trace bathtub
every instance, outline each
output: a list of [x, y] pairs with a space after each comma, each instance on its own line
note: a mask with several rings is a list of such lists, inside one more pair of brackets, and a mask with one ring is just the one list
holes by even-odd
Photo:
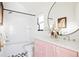
[[3, 48], [2, 49], [0, 53], [0, 57], [33, 57], [33, 42], [25, 42], [23, 43], [19, 44], [21, 43], [9, 44], [8, 44]]

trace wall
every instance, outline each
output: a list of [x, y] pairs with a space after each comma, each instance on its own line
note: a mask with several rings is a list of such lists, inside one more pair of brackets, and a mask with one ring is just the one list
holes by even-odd
[[77, 25], [79, 26], [79, 22], [78, 24], [79, 20], [78, 21], [79, 17], [78, 14], [79, 16], [79, 2], [76, 2], [76, 8], [75, 6], [76, 15], [76, 19], [75, 20]]
[[[78, 17], [79, 13], [79, 2], [76, 2], [75, 7], [75, 20], [74, 21], [77, 26], [78, 24], [78, 28], [79, 30], [79, 15]], [[79, 34], [78, 36], [79, 32], [78, 30], [77, 32], [75, 33], [70, 36], [72, 41], [72, 39], [75, 39], [78, 43], [79, 41]], [[75, 25], [75, 27], [76, 27], [76, 26]]]

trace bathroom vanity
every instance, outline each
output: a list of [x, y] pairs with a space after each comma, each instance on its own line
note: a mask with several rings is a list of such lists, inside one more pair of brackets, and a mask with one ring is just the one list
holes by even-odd
[[[52, 39], [50, 36], [46, 36], [46, 35], [44, 35], [42, 36], [42, 35], [40, 36], [38, 35], [38, 37], [35, 38], [35, 44], [34, 47], [35, 49], [34, 49], [34, 55], [35, 57], [79, 57], [79, 43], [75, 41], [75, 42], [71, 40], [70, 42], [69, 40], [63, 40], [63, 39]], [[45, 37], [44, 37], [45, 36]]]
[[[36, 36], [35, 34], [36, 37], [33, 39], [35, 39], [34, 43], [35, 41], [34, 49], [35, 47], [34, 52], [34, 56], [39, 57], [79, 57], [79, 34], [78, 36], [79, 32], [79, 22], [78, 24], [79, 18], [76, 16], [79, 15], [79, 10], [78, 12], [79, 8], [79, 3], [75, 4], [77, 3], [61, 3], [55, 2], [57, 3], [53, 3], [53, 4], [49, 11], [47, 20], [47, 24], [45, 24], [49, 26], [45, 27], [49, 30], [47, 31], [53, 34], [49, 35], [50, 34], [42, 31], [43, 32], [36, 32]], [[64, 11], [66, 10], [66, 12], [62, 12]], [[74, 13], [73, 11], [74, 9]]]

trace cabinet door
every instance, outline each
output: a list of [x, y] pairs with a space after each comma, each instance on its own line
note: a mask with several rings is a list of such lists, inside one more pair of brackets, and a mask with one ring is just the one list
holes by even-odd
[[77, 52], [75, 51], [70, 50], [60, 47], [56, 47], [56, 56], [59, 57], [77, 57]]
[[39, 57], [50, 57], [55, 55], [54, 51], [55, 52], [54, 50], [56, 49], [54, 49], [55, 47], [55, 46], [47, 42], [46, 42], [39, 40], [35, 40], [35, 47], [34, 52], [34, 56]]
[[79, 56], [79, 51], [78, 53], [78, 58]]
[[47, 44], [46, 47], [46, 56], [49, 57], [54, 57], [55, 55], [55, 48], [56, 46], [50, 43], [45, 43]]

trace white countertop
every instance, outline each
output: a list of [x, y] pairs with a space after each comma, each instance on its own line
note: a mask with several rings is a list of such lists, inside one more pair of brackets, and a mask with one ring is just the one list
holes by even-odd
[[54, 39], [56, 38], [51, 38], [51, 36], [46, 32], [37, 32], [34, 38], [37, 39], [45, 41], [59, 46], [72, 50], [77, 51], [79, 52], [79, 41], [75, 41], [69, 40], [65, 39], [67, 40], [60, 39], [62, 38]]

